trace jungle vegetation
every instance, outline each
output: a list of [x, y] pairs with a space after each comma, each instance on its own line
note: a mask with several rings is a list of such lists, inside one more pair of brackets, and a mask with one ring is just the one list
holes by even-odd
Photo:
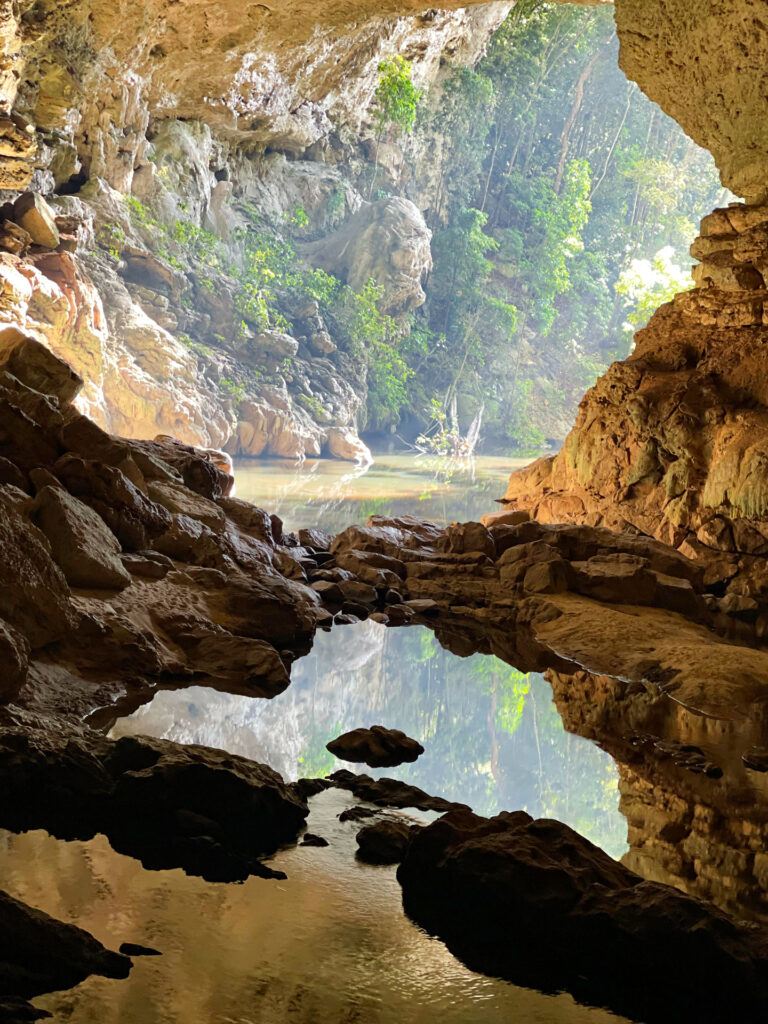
[[438, 402], [444, 410], [455, 393], [463, 428], [484, 403], [486, 445], [502, 451], [535, 449], [546, 438], [561, 439], [584, 392], [610, 362], [630, 353], [633, 335], [659, 304], [690, 285], [688, 251], [701, 216], [725, 198], [711, 157], [624, 77], [617, 64], [618, 45], [610, 8], [583, 8], [521, 0], [495, 35], [484, 58], [474, 69], [455, 68], [419, 103], [414, 132], [399, 139], [411, 171], [403, 190], [424, 210], [433, 233], [434, 269], [427, 287], [428, 300], [399, 346], [410, 372], [402, 390], [408, 395], [398, 414], [424, 421]]

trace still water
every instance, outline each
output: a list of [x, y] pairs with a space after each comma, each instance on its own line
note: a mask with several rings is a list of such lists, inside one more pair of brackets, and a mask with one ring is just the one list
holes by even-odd
[[484, 514], [498, 509], [495, 500], [504, 494], [511, 471], [530, 463], [530, 458], [476, 457], [471, 463], [407, 454], [376, 454], [373, 466], [362, 467], [336, 460], [308, 460], [301, 465], [277, 459], [238, 459], [235, 464], [236, 496], [279, 514], [288, 530], [317, 526], [334, 533], [373, 514], [399, 515], [406, 514], [442, 522], [475, 520]]
[[[211, 884], [177, 871], [148, 872], [133, 859], [116, 854], [101, 835], [88, 842], [60, 842], [41, 832], [0, 835], [0, 873], [3, 889], [61, 919], [82, 925], [112, 949], [128, 940], [159, 948], [163, 957], [138, 959], [127, 982], [92, 978], [70, 992], [40, 997], [35, 1004], [74, 1024], [429, 1024], [599, 1024], [621, 1020], [608, 1012], [580, 1007], [568, 996], [547, 996], [472, 973], [404, 916], [394, 867], [363, 866], [354, 859], [356, 824], [338, 822], [339, 812], [356, 802], [350, 794], [330, 790], [312, 799], [308, 828], [329, 840], [328, 848], [293, 848], [277, 854], [270, 863], [288, 873], [286, 882], [252, 878], [242, 885]], [[379, 723], [402, 729], [423, 742], [427, 752], [414, 764], [370, 773], [412, 781], [431, 793], [471, 804], [480, 814], [520, 808], [567, 822], [618, 858], [626, 849], [626, 821], [618, 812], [617, 771], [609, 756], [587, 741], [565, 733], [544, 678], [524, 675], [490, 656], [456, 657], [443, 650], [426, 628], [391, 629], [367, 622], [319, 634], [311, 654], [293, 665], [291, 687], [272, 701], [237, 697], [202, 688], [162, 693], [113, 727], [112, 736], [141, 733], [219, 747], [272, 765], [288, 779], [324, 774], [343, 765], [327, 752], [324, 744], [347, 729]], [[246, 463], [237, 467], [238, 495], [280, 513], [289, 529], [318, 524], [332, 531], [375, 512], [406, 513], [446, 520], [476, 517], [493, 508], [492, 499], [502, 493], [510, 460], [477, 460], [474, 474], [449, 472], [396, 456], [384, 458], [364, 474], [339, 464]], [[433, 818], [414, 812], [413, 821]]]

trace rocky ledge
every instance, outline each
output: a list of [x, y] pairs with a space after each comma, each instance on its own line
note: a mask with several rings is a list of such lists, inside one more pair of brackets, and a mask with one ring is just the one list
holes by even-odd
[[526, 671], [586, 669], [629, 681], [650, 683], [697, 712], [728, 718], [759, 714], [768, 694], [768, 654], [758, 646], [767, 618], [755, 615], [751, 622], [707, 584], [701, 567], [667, 545], [645, 537], [619, 534], [604, 528], [548, 525], [529, 520], [526, 513], [514, 512], [486, 526], [480, 523], [452, 524], [446, 528], [407, 517], [393, 519], [373, 515], [365, 526], [352, 526], [337, 536], [329, 548], [332, 558], [310, 573], [313, 587], [337, 621], [348, 622], [367, 615], [394, 626], [418, 621], [432, 628], [443, 645], [456, 654], [492, 653]]

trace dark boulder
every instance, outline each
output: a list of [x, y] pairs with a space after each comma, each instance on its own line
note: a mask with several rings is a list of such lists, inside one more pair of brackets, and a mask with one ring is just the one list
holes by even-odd
[[411, 827], [403, 820], [385, 819], [366, 826], [358, 833], [356, 839], [358, 846], [356, 855], [358, 860], [371, 864], [384, 865], [400, 863], [405, 855], [410, 839]]
[[424, 751], [423, 746], [399, 730], [386, 728], [378, 724], [367, 729], [359, 728], [346, 733], [327, 744], [326, 748], [339, 759], [356, 763], [364, 763], [372, 767], [393, 767], [406, 762], [414, 762]]
[[665, 885], [645, 881], [566, 826], [553, 820], [534, 820], [524, 812], [504, 813], [489, 820], [464, 811], [452, 813], [425, 827], [413, 830], [404, 860], [398, 870], [405, 910], [416, 923], [442, 938], [452, 952], [472, 969], [547, 992], [567, 990], [579, 1001], [601, 1006], [648, 1024], [684, 1019], [705, 1022], [758, 1018], [768, 996], [768, 945], [760, 933], [738, 925], [714, 908]]

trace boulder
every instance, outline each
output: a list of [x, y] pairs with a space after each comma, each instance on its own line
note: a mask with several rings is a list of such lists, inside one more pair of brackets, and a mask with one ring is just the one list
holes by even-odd
[[355, 431], [348, 427], [341, 427], [335, 426], [328, 429], [326, 442], [328, 456], [348, 461], [353, 461], [363, 465], [370, 465], [374, 460], [369, 448], [357, 435]]
[[327, 744], [325, 748], [340, 759], [352, 762], [367, 764], [372, 767], [393, 767], [403, 763], [414, 762], [424, 751], [423, 746], [399, 730], [386, 728], [378, 724], [367, 729], [359, 728], [343, 734]]
[[356, 836], [358, 847], [356, 854], [357, 859], [366, 863], [381, 865], [400, 863], [405, 855], [410, 839], [411, 827], [403, 820], [385, 819], [364, 827]]
[[14, 204], [14, 219], [29, 235], [33, 243], [40, 246], [53, 249], [59, 245], [60, 238], [53, 211], [43, 197], [37, 193], [28, 191], [17, 198]]
[[333, 234], [314, 242], [306, 243], [299, 248], [306, 263], [321, 268], [343, 280], [355, 291], [360, 292], [370, 279], [374, 279], [383, 291], [382, 310], [391, 315], [403, 314], [421, 305], [425, 302], [423, 283], [432, 266], [430, 245], [431, 233], [420, 210], [409, 200], [399, 197], [393, 197], [376, 202], [364, 204]]
[[52, 555], [72, 587], [122, 589], [131, 583], [131, 576], [120, 560], [121, 547], [115, 536], [96, 512], [61, 488], [45, 486], [36, 495], [30, 513], [34, 521], [48, 539]]
[[534, 820], [522, 810], [488, 819], [464, 811], [453, 812], [423, 828], [414, 828], [398, 874], [405, 910], [415, 922], [447, 943], [449, 949], [470, 967], [526, 987], [569, 992], [579, 1001], [607, 1007], [622, 1015], [654, 1024], [682, 1018], [712, 1022], [753, 1017], [768, 995], [768, 948], [760, 932], [739, 924], [712, 907], [667, 886], [645, 881], [564, 824], [549, 820]]
[[66, 362], [55, 355], [45, 345], [33, 338], [27, 337], [14, 327], [5, 327], [0, 332], [0, 366], [28, 387], [43, 394], [56, 397], [61, 406], [69, 404], [77, 396], [83, 385], [83, 380]]

